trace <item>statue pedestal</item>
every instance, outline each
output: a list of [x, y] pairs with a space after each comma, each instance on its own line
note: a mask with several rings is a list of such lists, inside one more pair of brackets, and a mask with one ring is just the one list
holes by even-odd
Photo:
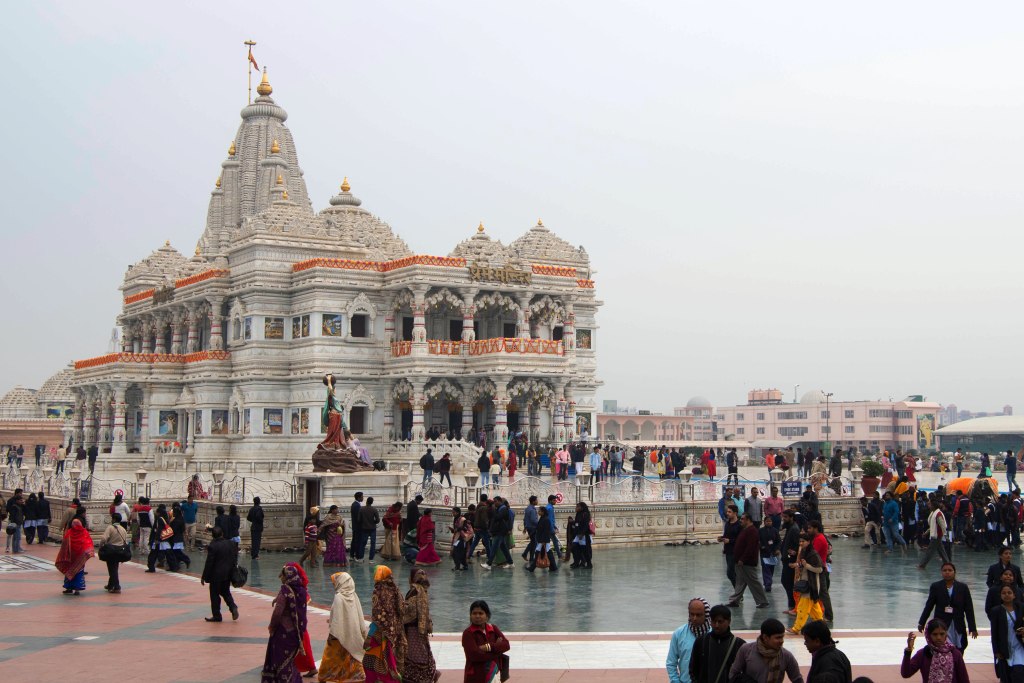
[[338, 505], [343, 515], [347, 513], [357, 491], [363, 492], [365, 499], [372, 496], [375, 500], [374, 505], [383, 517], [383, 511], [395, 501], [405, 501], [405, 487], [409, 480], [408, 474], [403, 471], [371, 471], [347, 473], [309, 472], [297, 474], [296, 478], [304, 484], [304, 495], [299, 499], [303, 502], [305, 511], [314, 505], [320, 506], [323, 514], [331, 504]]

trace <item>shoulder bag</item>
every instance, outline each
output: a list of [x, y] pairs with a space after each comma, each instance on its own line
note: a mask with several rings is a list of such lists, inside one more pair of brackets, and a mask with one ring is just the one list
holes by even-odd
[[128, 544], [125, 532], [119, 528], [118, 531], [123, 541], [119, 544], [106, 543], [102, 546], [98, 554], [101, 561], [115, 561], [122, 563], [130, 561], [132, 557], [132, 552], [130, 544]]

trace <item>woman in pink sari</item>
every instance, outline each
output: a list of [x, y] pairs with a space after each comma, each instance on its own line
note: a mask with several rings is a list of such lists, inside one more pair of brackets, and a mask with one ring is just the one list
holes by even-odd
[[434, 565], [439, 564], [441, 560], [434, 546], [435, 528], [435, 524], [432, 518], [432, 510], [429, 508], [423, 510], [422, 516], [418, 522], [417, 527], [417, 539], [419, 547], [419, 551], [416, 557], [416, 565]]

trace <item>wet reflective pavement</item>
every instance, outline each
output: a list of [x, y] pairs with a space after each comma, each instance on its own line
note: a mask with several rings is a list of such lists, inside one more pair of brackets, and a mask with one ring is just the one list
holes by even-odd
[[[720, 545], [596, 550], [593, 569], [571, 569], [565, 564], [556, 573], [524, 571], [519, 554], [523, 548], [521, 541], [515, 555], [515, 568], [486, 570], [473, 563], [469, 571], [452, 572], [450, 560], [426, 570], [431, 581], [431, 608], [435, 632], [460, 632], [468, 623], [468, 605], [475, 599], [487, 600], [503, 630], [514, 632], [611, 632], [672, 631], [685, 621], [685, 603], [690, 597], [703, 596], [713, 604], [727, 601], [731, 590], [726, 581]], [[924, 572], [915, 568], [920, 556], [917, 550], [886, 555], [879, 549], [861, 549], [861, 538], [832, 539], [834, 546], [831, 594], [836, 617], [834, 627], [840, 629], [913, 628], [916, 624], [931, 582], [939, 579], [940, 561], [934, 560]], [[367, 563], [341, 568], [307, 568], [314, 604], [329, 606], [334, 596], [329, 576], [338, 570], [351, 573], [365, 609], [369, 612], [375, 566]], [[984, 611], [986, 568], [997, 560], [994, 552], [976, 553], [956, 545], [953, 558], [960, 579], [971, 587], [979, 627], [988, 628]], [[256, 562], [243, 555], [239, 561], [250, 570], [249, 580], [252, 587], [275, 593], [279, 587], [278, 574], [283, 563], [298, 560], [299, 554], [264, 552]], [[776, 590], [768, 595], [773, 606], [757, 610], [749, 594], [741, 609], [734, 610], [733, 629], [757, 629], [763, 619], [772, 616], [790, 624], [784, 595], [776, 582]], [[413, 566], [405, 562], [387, 561], [404, 593]], [[193, 556], [192, 573], [201, 572], [203, 557], [198, 551]]]

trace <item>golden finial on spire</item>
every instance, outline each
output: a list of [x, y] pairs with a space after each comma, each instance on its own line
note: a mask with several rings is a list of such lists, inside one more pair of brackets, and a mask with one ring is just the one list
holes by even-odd
[[483, 233], [484, 231], [484, 226], [482, 222], [483, 221], [481, 221], [477, 229], [478, 233]]
[[228, 153], [231, 157], [235, 156], [236, 152], [236, 147], [234, 141], [232, 141], [229, 147]]
[[218, 177], [215, 184], [216, 188], [221, 188], [222, 182], [221, 178], [219, 175]]
[[282, 194], [282, 199], [287, 201], [289, 197], [288, 198], [288, 194], [287, 190], [284, 190]]
[[262, 80], [258, 86], [257, 91], [260, 96], [269, 96], [273, 91], [272, 87], [269, 82], [268, 77], [267, 70], [264, 66]]
[[271, 146], [271, 150], [270, 150], [272, 154], [278, 154], [280, 151], [280, 147], [278, 141], [279, 140], [274, 139]]
[[165, 247], [171, 247], [170, 242], [169, 240], [165, 240]]
[[194, 255], [197, 257], [198, 257], [201, 255], [201, 251], [200, 246], [197, 245], [195, 249]]
[[344, 192], [349, 192], [350, 190], [350, 186], [347, 177], [344, 177], [343, 181], [340, 187], [340, 189]]
[[541, 219], [538, 219], [537, 222], [537, 226], [542, 227], [543, 227], [543, 223]]
[[276, 180], [276, 184], [278, 185], [282, 185], [283, 183], [283, 175], [279, 174], [278, 173]]

